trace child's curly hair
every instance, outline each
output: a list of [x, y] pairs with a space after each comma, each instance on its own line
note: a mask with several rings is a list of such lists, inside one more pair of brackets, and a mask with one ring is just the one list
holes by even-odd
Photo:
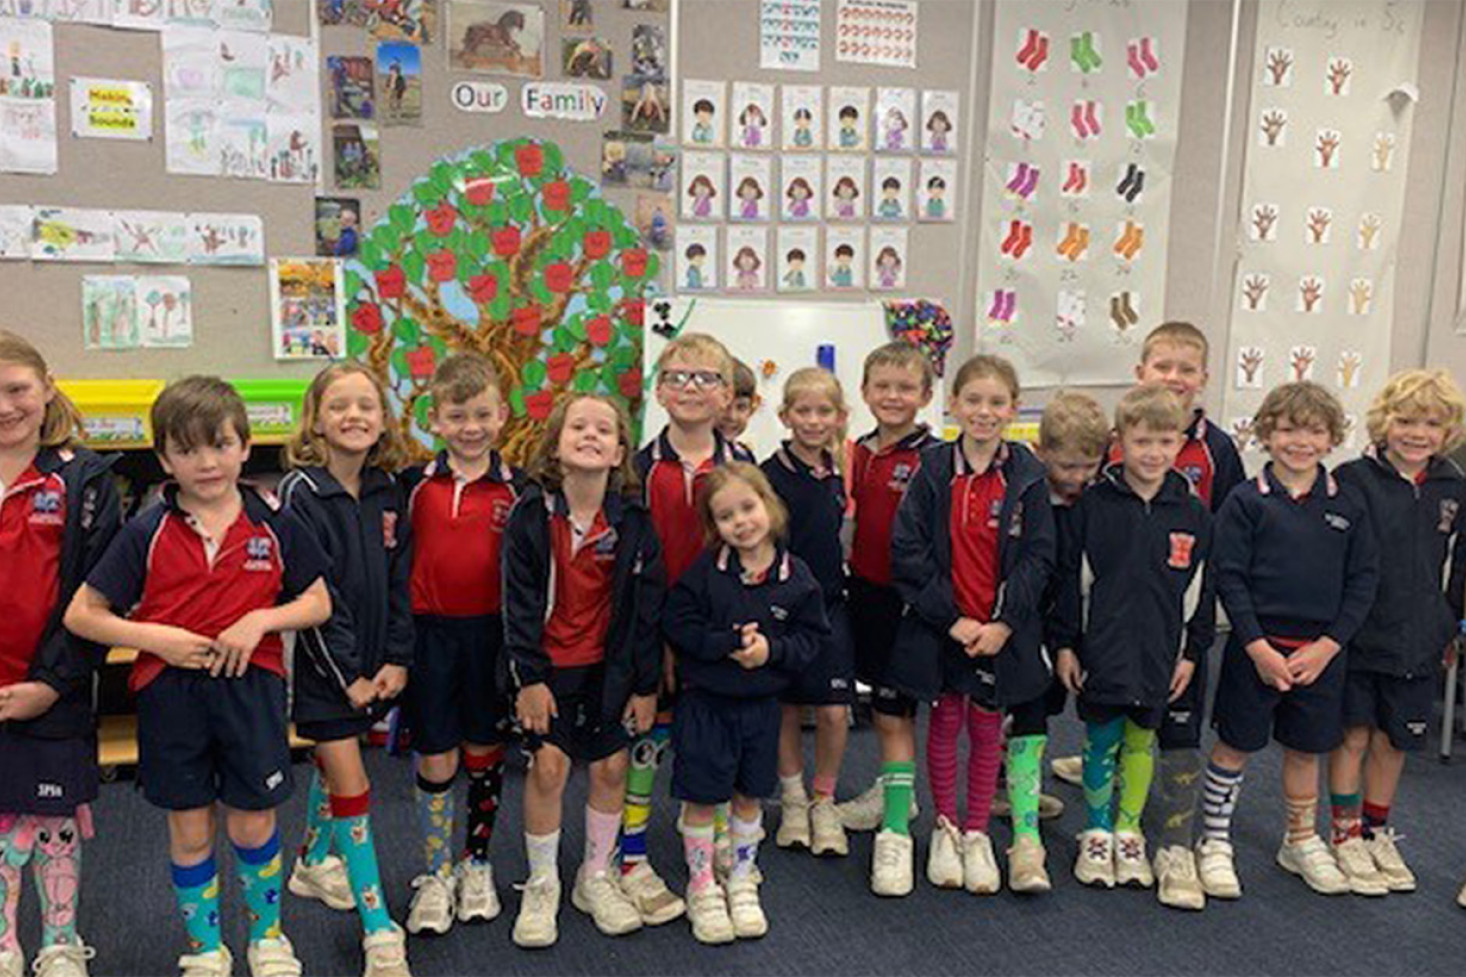
[[1392, 375], [1373, 400], [1365, 417], [1370, 440], [1376, 444], [1384, 444], [1391, 422], [1396, 419], [1427, 417], [1439, 419], [1448, 428], [1441, 454], [1448, 453], [1461, 444], [1466, 435], [1463, 429], [1463, 418], [1466, 414], [1466, 398], [1447, 371], [1439, 369], [1411, 369]]

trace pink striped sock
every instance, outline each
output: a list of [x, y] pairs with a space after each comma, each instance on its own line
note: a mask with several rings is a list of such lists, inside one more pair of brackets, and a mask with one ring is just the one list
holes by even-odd
[[967, 814], [964, 830], [987, 833], [992, 803], [995, 795], [998, 774], [1002, 759], [1001, 713], [983, 709], [974, 704], [968, 704], [966, 715], [970, 749], [968, 761]]
[[945, 817], [955, 825], [957, 821], [957, 805], [958, 743], [962, 727], [965, 698], [960, 695], [949, 693], [942, 695], [931, 711], [927, 744], [927, 761], [929, 781], [937, 814]]

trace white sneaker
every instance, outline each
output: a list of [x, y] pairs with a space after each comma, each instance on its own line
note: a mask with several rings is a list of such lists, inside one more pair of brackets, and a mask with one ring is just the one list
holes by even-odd
[[[88, 977], [87, 962], [96, 956], [95, 949], [80, 942], [73, 944], [62, 944], [47, 946], [41, 949], [32, 965], [35, 977]], [[293, 971], [260, 972], [259, 977], [298, 977], [301, 972], [298, 968]]]
[[1299, 844], [1283, 843], [1276, 856], [1277, 863], [1286, 870], [1301, 877], [1309, 887], [1320, 894], [1331, 895], [1347, 894], [1350, 890], [1349, 881], [1340, 870], [1327, 846], [1316, 834]]
[[[884, 820], [884, 780], [878, 776], [874, 783], [864, 792], [853, 799], [835, 805], [846, 831], [874, 831], [880, 829]], [[909, 818], [913, 820], [919, 815], [919, 807], [913, 790], [909, 808]]]
[[445, 934], [451, 929], [455, 916], [454, 893], [454, 879], [452, 875], [435, 873], [417, 876], [410, 884], [415, 891], [411, 901], [406, 927], [408, 932], [416, 935], [426, 932], [440, 935]]
[[715, 882], [703, 889], [689, 894], [687, 912], [695, 939], [704, 944], [715, 945], [734, 942], [736, 934], [722, 887]]
[[619, 884], [638, 911], [644, 925], [652, 926], [662, 925], [683, 915], [686, 911], [686, 905], [683, 899], [670, 890], [648, 861], [636, 865], [632, 872], [620, 875]]
[[909, 895], [914, 888], [914, 842], [912, 837], [883, 829], [875, 835], [871, 875], [871, 890], [877, 896], [898, 897]]
[[1046, 867], [1046, 851], [1042, 843], [1029, 836], [1020, 836], [1008, 850], [1009, 886], [1015, 893], [1030, 894], [1051, 892], [1052, 885]]
[[1083, 763], [1082, 756], [1057, 757], [1051, 760], [1050, 767], [1053, 776], [1062, 781], [1071, 785], [1081, 787], [1083, 786]]
[[827, 799], [814, 802], [810, 807], [809, 820], [811, 837], [810, 850], [816, 856], [829, 854], [843, 856], [848, 855], [848, 840], [839, 814], [833, 801]]
[[768, 932], [768, 920], [760, 904], [758, 883], [751, 876], [731, 881], [727, 888], [728, 909], [735, 936], [740, 939], [754, 939], [763, 937]]
[[637, 907], [616, 883], [607, 871], [587, 873], [582, 865], [572, 892], [572, 903], [576, 909], [591, 916], [598, 930], [607, 936], [617, 936], [626, 934], [642, 928], [643, 922]]
[[1416, 878], [1404, 861], [1395, 843], [1403, 836], [1396, 835], [1391, 827], [1375, 830], [1373, 837], [1365, 840], [1365, 844], [1376, 866], [1392, 892], [1414, 892], [1417, 886]]
[[491, 921], [500, 915], [502, 908], [495, 884], [492, 866], [489, 862], [477, 862], [471, 859], [463, 859], [454, 868], [454, 898], [457, 920], [464, 923], [478, 920]]
[[522, 901], [512, 934], [513, 942], [522, 948], [540, 948], [552, 946], [557, 940], [557, 917], [561, 894], [559, 879], [553, 878], [533, 879], [519, 887], [522, 892]]
[[232, 977], [232, 956], [227, 946], [221, 945], [219, 949], [205, 953], [180, 956], [178, 963], [182, 977]]
[[1352, 837], [1341, 843], [1333, 846], [1333, 854], [1337, 867], [1345, 877], [1351, 892], [1366, 896], [1385, 896], [1390, 890], [1387, 880], [1377, 867], [1365, 840], [1359, 837]]
[[23, 977], [24, 973], [25, 961], [21, 952], [8, 950], [0, 952], [0, 977]]
[[1242, 890], [1235, 868], [1233, 847], [1229, 842], [1211, 838], [1203, 838], [1196, 847], [1199, 878], [1206, 896], [1228, 900], [1241, 898]]
[[810, 848], [811, 840], [810, 809], [812, 804], [806, 795], [785, 795], [780, 799], [781, 815], [780, 824], [776, 834], [776, 845], [782, 848], [801, 847]]
[[1462, 908], [1466, 908], [1466, 884], [1463, 884], [1462, 888], [1458, 891], [1457, 900], [1457, 905]]
[[330, 908], [341, 911], [353, 910], [356, 906], [355, 898], [344, 862], [339, 856], [329, 855], [318, 864], [309, 866], [301, 857], [296, 859], [288, 885], [289, 891], [300, 897], [321, 901]]
[[363, 940], [365, 963], [363, 977], [412, 977], [406, 957], [406, 935], [402, 928], [394, 924], [392, 928], [368, 935]]
[[961, 832], [944, 816], [939, 816], [932, 832], [927, 868], [927, 876], [930, 883], [939, 888], [962, 888], [964, 881], [964, 871], [962, 858], [963, 844]]
[[1076, 879], [1083, 884], [1113, 889], [1116, 882], [1113, 833], [1100, 829], [1089, 829], [1078, 835], [1078, 851], [1074, 871]]
[[1190, 848], [1174, 845], [1159, 849], [1154, 858], [1154, 874], [1158, 884], [1157, 893], [1159, 903], [1172, 908], [1198, 911], [1204, 909], [1206, 894], [1198, 875], [1195, 857]]
[[1114, 836], [1115, 852], [1115, 882], [1116, 886], [1127, 885], [1137, 885], [1143, 888], [1150, 888], [1154, 883], [1154, 876], [1146, 851], [1146, 843], [1143, 835], [1133, 832], [1116, 832]]
[[981, 895], [997, 893], [1001, 887], [1001, 880], [990, 838], [984, 832], [968, 831], [963, 834], [963, 884], [968, 892]]
[[248, 946], [247, 959], [251, 977], [300, 977], [303, 973], [303, 966], [297, 957], [289, 940], [283, 935], [275, 938], [263, 939]]

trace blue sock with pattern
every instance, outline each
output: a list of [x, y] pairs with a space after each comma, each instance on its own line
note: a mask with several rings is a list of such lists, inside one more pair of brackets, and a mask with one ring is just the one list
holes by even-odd
[[278, 827], [265, 843], [254, 849], [234, 845], [236, 871], [242, 886], [249, 925], [249, 941], [252, 945], [264, 939], [276, 939], [280, 937], [281, 877], [280, 837]]
[[309, 866], [319, 865], [330, 853], [334, 834], [330, 796], [321, 767], [317, 763], [309, 786], [306, 810], [307, 821], [303, 843], [300, 849], [300, 857]]
[[1106, 723], [1086, 722], [1086, 739], [1083, 754], [1083, 786], [1086, 809], [1086, 830], [1113, 831], [1113, 813], [1111, 807], [1116, 769], [1116, 762], [1125, 726], [1125, 718], [1120, 716]]
[[390, 929], [394, 924], [387, 910], [369, 818], [370, 791], [353, 797], [331, 796], [336, 848], [345, 862], [350, 883], [356, 898], [356, 904], [367, 935]]
[[452, 838], [454, 827], [453, 796], [453, 780], [437, 784], [419, 773], [416, 779], [415, 799], [420, 831], [423, 838], [427, 874], [448, 875], [452, 866]]
[[177, 903], [185, 924], [190, 954], [202, 954], [218, 950], [221, 946], [218, 873], [215, 857], [211, 854], [205, 862], [194, 866], [172, 865], [172, 879]]

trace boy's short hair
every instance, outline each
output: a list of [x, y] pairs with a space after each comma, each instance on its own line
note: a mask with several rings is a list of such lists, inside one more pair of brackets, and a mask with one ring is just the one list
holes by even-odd
[[218, 377], [194, 375], [169, 383], [154, 402], [150, 412], [154, 448], [157, 453], [164, 454], [170, 444], [175, 448], [186, 450], [201, 446], [214, 444], [225, 424], [231, 424], [242, 443], [249, 444], [250, 428], [245, 402], [233, 386]]
[[487, 359], [475, 353], [459, 353], [447, 357], [437, 366], [430, 384], [430, 391], [434, 406], [448, 403], [461, 404], [491, 389], [498, 393], [502, 390], [497, 372]]
[[1141, 353], [1141, 362], [1144, 363], [1152, 354], [1154, 346], [1164, 343], [1195, 348], [1201, 351], [1204, 366], [1209, 356], [1209, 343], [1205, 335], [1197, 326], [1185, 321], [1168, 321], [1152, 329], [1147, 335], [1143, 343]]
[[734, 398], [743, 397], [752, 399], [757, 396], [757, 380], [751, 368], [741, 360], [734, 358], [733, 365], [732, 390]]
[[1109, 449], [1111, 429], [1109, 421], [1100, 405], [1092, 398], [1076, 391], [1060, 390], [1043, 410], [1039, 426], [1039, 445], [1046, 451], [1072, 450], [1087, 457], [1104, 457]]
[[677, 357], [692, 361], [706, 363], [714, 367], [726, 384], [733, 380], [734, 360], [723, 343], [711, 335], [700, 333], [683, 333], [672, 340], [664, 347], [655, 364], [655, 371], [659, 376], [668, 362]]
[[1274, 431], [1279, 420], [1287, 420], [1296, 426], [1317, 422], [1323, 424], [1328, 430], [1334, 445], [1342, 443], [1345, 431], [1345, 418], [1342, 406], [1336, 397], [1324, 387], [1311, 381], [1283, 383], [1269, 391], [1254, 416], [1253, 433], [1259, 442], [1265, 442]]
[[1005, 358], [989, 354], [977, 354], [966, 360], [957, 371], [951, 390], [952, 396], [956, 397], [967, 384], [977, 379], [996, 378], [1007, 387], [1013, 400], [1017, 401], [1021, 392], [1021, 388], [1017, 372], [1012, 363]]
[[918, 346], [900, 339], [885, 344], [871, 351], [864, 361], [862, 380], [862, 388], [868, 384], [873, 370], [878, 367], [891, 366], [902, 368], [915, 368], [920, 372], [923, 392], [930, 392], [933, 387], [935, 379], [935, 371], [929, 358]]
[[834, 253], [836, 257], [854, 257], [854, 247], [849, 244], [843, 243], [837, 246]]
[[1440, 454], [1447, 454], [1460, 444], [1463, 438], [1463, 419], [1466, 415], [1466, 399], [1447, 371], [1438, 369], [1411, 369], [1392, 375], [1373, 400], [1366, 414], [1367, 430], [1372, 443], [1381, 444], [1385, 441], [1390, 423], [1395, 418], [1437, 416], [1448, 425], [1448, 432]]
[[1118, 433], [1123, 433], [1135, 427], [1143, 425], [1157, 432], [1184, 431], [1188, 420], [1185, 408], [1178, 397], [1165, 386], [1158, 384], [1147, 384], [1134, 387], [1123, 396], [1116, 408], [1115, 415], [1115, 428]]
[[788, 510], [762, 470], [756, 465], [747, 462], [731, 461], [717, 466], [704, 476], [705, 482], [699, 494], [698, 508], [706, 539], [710, 542], [716, 542], [720, 539], [712, 509], [712, 500], [717, 493], [733, 482], [743, 482], [762, 499], [769, 515], [770, 533], [776, 540], [786, 538], [788, 526]]

